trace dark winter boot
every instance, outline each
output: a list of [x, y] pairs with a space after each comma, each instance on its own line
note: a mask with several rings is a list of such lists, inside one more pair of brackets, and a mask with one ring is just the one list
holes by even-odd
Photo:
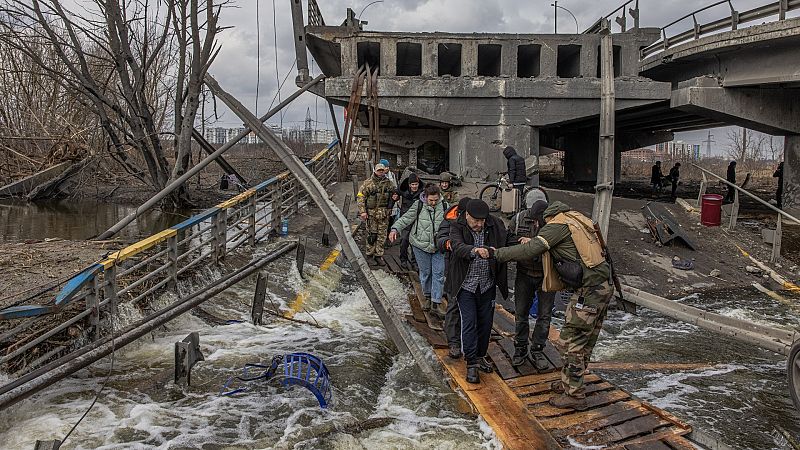
[[528, 345], [522, 346], [515, 346], [515, 350], [511, 362], [512, 366], [516, 367], [520, 366], [524, 364], [528, 356], [529, 351], [528, 350]]
[[479, 365], [471, 365], [467, 367], [467, 372], [466, 379], [468, 383], [476, 384], [480, 383], [479, 372]]
[[531, 358], [534, 364], [534, 367], [540, 372], [544, 371], [550, 368], [550, 364], [549, 362], [541, 351], [531, 351]]
[[448, 356], [453, 359], [460, 359], [462, 356], [460, 345], [454, 344], [450, 344], [449, 347], [449, 351]]
[[484, 372], [487, 373], [492, 373], [493, 371], [493, 367], [491, 363], [484, 357], [479, 359], [479, 369]]

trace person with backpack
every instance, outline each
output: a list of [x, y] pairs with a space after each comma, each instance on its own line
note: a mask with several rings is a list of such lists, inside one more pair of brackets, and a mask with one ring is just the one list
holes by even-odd
[[[405, 215], [411, 207], [420, 197], [422, 193], [422, 189], [421, 182], [417, 174], [412, 172], [407, 178], [402, 181], [399, 190], [402, 197], [400, 215]], [[410, 243], [409, 238], [409, 230], [402, 230], [400, 238], [400, 255], [399, 257], [401, 266], [406, 269], [410, 269], [412, 266], [410, 261], [408, 252]]]
[[409, 229], [409, 239], [418, 267], [420, 281], [425, 297], [422, 306], [423, 310], [430, 310], [442, 319], [446, 312], [442, 302], [444, 282], [444, 254], [436, 248], [435, 235], [444, 220], [444, 216], [447, 206], [441, 198], [439, 186], [431, 184], [425, 188], [422, 199], [418, 200], [395, 222], [389, 235], [389, 241], [394, 242], [402, 230]]
[[551, 292], [568, 289], [574, 290], [566, 309], [565, 322], [560, 333], [563, 367], [560, 380], [553, 383], [550, 388], [561, 395], [550, 398], [548, 403], [557, 408], [581, 410], [588, 409], [584, 379], [593, 349], [598, 339], [614, 289], [611, 279], [611, 269], [591, 220], [562, 202], [553, 201], [542, 214], [546, 223], [539, 231], [537, 236], [524, 244], [503, 248], [491, 249], [491, 255], [500, 263], [511, 261], [524, 261], [542, 255], [544, 291]]

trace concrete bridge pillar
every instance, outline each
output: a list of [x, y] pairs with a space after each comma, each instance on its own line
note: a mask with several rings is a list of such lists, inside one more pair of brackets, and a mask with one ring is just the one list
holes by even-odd
[[[595, 183], [597, 179], [598, 156], [599, 136], [594, 133], [582, 133], [566, 135], [564, 148], [565, 152], [564, 163], [565, 178], [571, 182]], [[614, 172], [615, 182], [619, 181], [619, 177], [621, 169], [621, 152], [616, 148], [614, 156]]]
[[784, 137], [784, 169], [783, 192], [783, 209], [793, 215], [797, 216], [800, 212], [800, 135], [792, 135]]
[[526, 159], [531, 154], [538, 155], [538, 130], [527, 125], [497, 125], [493, 126], [466, 126], [454, 127], [449, 130], [449, 169], [459, 175], [470, 178], [488, 178], [494, 180], [497, 172], [506, 172], [506, 160], [502, 153], [504, 148], [509, 145], [514, 147], [519, 155]]

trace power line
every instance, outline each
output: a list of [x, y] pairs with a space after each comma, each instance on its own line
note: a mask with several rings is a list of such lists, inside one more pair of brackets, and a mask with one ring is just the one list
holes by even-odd
[[[275, 0], [272, 0], [273, 18], [274, 49], [276, 79], [276, 83], [278, 84], [278, 100], [280, 104], [281, 99], [280, 92], [281, 87], [279, 71], [278, 66], [278, 55], [277, 34], [277, 30], [276, 9]], [[284, 113], [282, 110], [280, 113], [280, 119], [281, 127], [283, 123]]]
[[256, 0], [256, 18], [257, 40], [257, 76], [256, 89], [255, 108], [254, 112], [258, 117], [259, 88], [260, 88], [260, 31], [260, 0]]

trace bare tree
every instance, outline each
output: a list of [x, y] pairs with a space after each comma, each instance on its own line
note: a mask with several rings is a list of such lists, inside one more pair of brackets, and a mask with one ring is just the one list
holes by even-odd
[[[187, 170], [191, 145], [191, 132], [199, 102], [198, 98], [203, 77], [218, 50], [215, 38], [220, 29], [217, 25], [221, 7], [212, 0], [140, 0], [94, 0], [91, 8], [86, 7], [79, 13], [66, 10], [59, 0], [4, 0], [0, 9], [0, 43], [27, 56], [40, 71], [64, 89], [74, 93], [84, 106], [96, 116], [109, 141], [109, 154], [128, 172], [158, 190]], [[167, 113], [167, 98], [174, 98], [176, 162], [172, 169], [166, 157], [161, 137]], [[61, 67], [53, 67], [30, 42], [46, 41], [56, 55]], [[185, 192], [179, 191], [171, 199], [177, 206], [186, 202]], [[174, 73], [174, 84], [165, 81], [177, 56], [178, 65]], [[136, 158], [129, 156], [129, 149], [135, 150]], [[163, 95], [171, 89], [174, 95]]]
[[771, 161], [783, 161], [783, 140], [779, 137], [773, 136], [769, 136], [766, 142], [766, 148], [767, 154], [770, 158]]

